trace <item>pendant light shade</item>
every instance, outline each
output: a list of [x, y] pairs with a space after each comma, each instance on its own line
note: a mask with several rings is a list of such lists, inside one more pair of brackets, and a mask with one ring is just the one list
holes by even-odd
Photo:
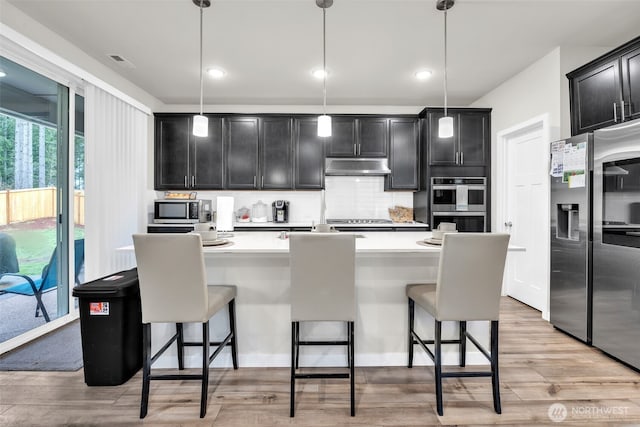
[[203, 58], [203, 8], [210, 6], [210, 0], [193, 0], [194, 4], [200, 8], [200, 38], [199, 42], [200, 50], [199, 54], [200, 60], [200, 115], [193, 115], [193, 127], [192, 132], [194, 136], [201, 137], [208, 137], [208, 118], [203, 115], [203, 64], [202, 66]]
[[333, 0], [316, 0], [317, 6], [323, 9], [323, 115], [318, 116], [317, 125], [317, 135], [320, 137], [329, 137], [332, 135], [331, 124], [331, 117], [326, 114], [326, 79], [327, 75], [326, 68], [326, 9], [333, 5]]
[[322, 116], [318, 116], [318, 136], [323, 137], [330, 137], [331, 135], [331, 124], [332, 126], [331, 116], [325, 115], [320, 115]]
[[208, 117], [201, 115], [193, 115], [193, 135], [200, 137], [208, 137]]
[[439, 138], [451, 138], [454, 134], [453, 118], [447, 115], [447, 10], [453, 7], [455, 3], [455, 0], [438, 0], [436, 6], [438, 10], [444, 10], [444, 117], [440, 118], [438, 124], [438, 134]]
[[454, 132], [453, 117], [446, 116], [439, 119], [438, 124], [438, 138], [448, 138], [453, 137]]

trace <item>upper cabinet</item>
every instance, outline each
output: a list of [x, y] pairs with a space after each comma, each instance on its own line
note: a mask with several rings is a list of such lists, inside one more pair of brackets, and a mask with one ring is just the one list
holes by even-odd
[[640, 36], [622, 46], [567, 74], [569, 79], [572, 135], [588, 132], [622, 122], [640, 117]]
[[209, 137], [196, 137], [192, 135], [191, 115], [175, 114], [157, 114], [155, 122], [155, 189], [160, 190], [216, 189], [223, 189], [222, 144], [222, 118], [209, 118]]
[[230, 117], [225, 119], [225, 139], [226, 181], [225, 188], [230, 189], [258, 189], [258, 143], [259, 139], [258, 118], [252, 117]]
[[294, 171], [294, 185], [295, 189], [320, 189], [324, 188], [324, 156], [325, 138], [317, 136], [317, 118], [298, 118], [294, 120], [295, 124]]
[[438, 120], [444, 116], [443, 108], [429, 108], [420, 113], [428, 120], [427, 133], [427, 145], [429, 152], [429, 164], [436, 166], [486, 166], [490, 144], [490, 115], [491, 109], [452, 108], [447, 110], [448, 116], [453, 117], [454, 125], [454, 136], [449, 138], [438, 138]]
[[417, 190], [419, 185], [418, 182], [418, 118], [394, 118], [389, 120], [390, 157], [389, 162], [391, 173], [385, 180], [385, 190]]
[[260, 188], [266, 190], [293, 189], [293, 119], [289, 117], [265, 117], [260, 120]]
[[387, 157], [389, 140], [388, 139], [388, 118], [369, 117], [336, 116], [332, 118], [332, 136], [327, 138], [327, 157]]

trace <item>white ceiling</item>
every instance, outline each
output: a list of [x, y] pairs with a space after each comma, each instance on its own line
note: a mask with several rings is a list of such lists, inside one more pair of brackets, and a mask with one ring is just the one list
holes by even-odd
[[[616, 47], [640, 34], [640, 0], [458, 0], [448, 15], [448, 73], [450, 105], [468, 105], [558, 46]], [[327, 11], [327, 67], [331, 74], [327, 81], [327, 105], [443, 105], [443, 13], [435, 9], [436, 0], [336, 0]], [[219, 66], [228, 72], [226, 79], [216, 80], [205, 77], [204, 103], [211, 105], [312, 105], [322, 103], [322, 82], [311, 77], [311, 70], [322, 66], [322, 11], [313, 0], [212, 0], [212, 6], [204, 11], [204, 67]], [[199, 104], [199, 9], [189, 0], [7, 0], [13, 5], [103, 63], [166, 104]], [[427, 81], [418, 82], [412, 74], [421, 67], [433, 70], [433, 77]], [[123, 68], [107, 57], [116, 53], [131, 62], [136, 68]]]

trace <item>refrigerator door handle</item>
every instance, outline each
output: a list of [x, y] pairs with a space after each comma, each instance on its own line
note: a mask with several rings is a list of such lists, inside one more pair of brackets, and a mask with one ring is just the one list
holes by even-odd
[[617, 117], [617, 104], [615, 101], [613, 104], [613, 114], [614, 122], [616, 123], [618, 122]]

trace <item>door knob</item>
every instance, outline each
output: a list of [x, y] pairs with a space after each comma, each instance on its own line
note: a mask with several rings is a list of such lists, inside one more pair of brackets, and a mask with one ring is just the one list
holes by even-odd
[[507, 227], [512, 227], [512, 222], [510, 221], [506, 222], [503, 224]]

